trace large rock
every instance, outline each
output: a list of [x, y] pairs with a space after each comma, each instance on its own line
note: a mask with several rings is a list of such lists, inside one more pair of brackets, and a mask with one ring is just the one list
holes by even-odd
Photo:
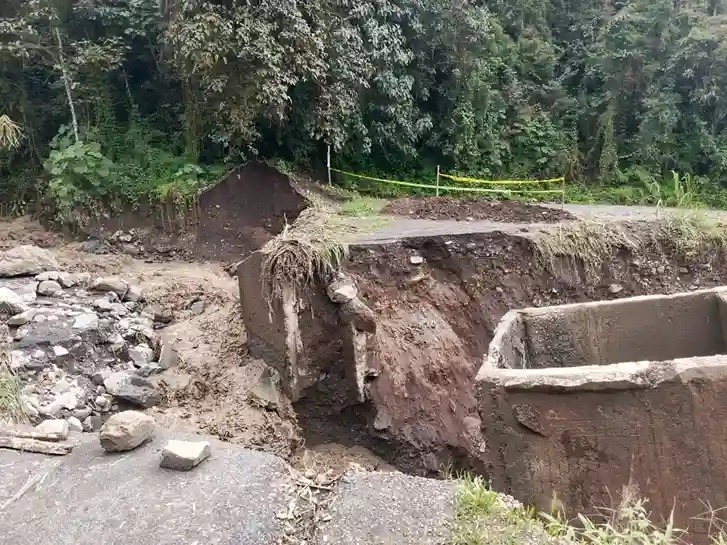
[[123, 411], [109, 418], [102, 427], [99, 434], [99, 439], [102, 447], [108, 452], [122, 452], [132, 450], [153, 437], [155, 429], [155, 422], [153, 417], [137, 411]]
[[190, 441], [170, 440], [165, 446], [162, 453], [162, 458], [160, 463], [160, 467], [178, 470], [190, 470], [210, 456], [210, 443], [206, 441]]
[[37, 287], [37, 291], [38, 295], [47, 296], [54, 296], [58, 295], [62, 293], [62, 289], [61, 285], [57, 282], [53, 280], [44, 280], [39, 283]]
[[0, 287], [0, 314], [4, 314], [12, 316], [22, 313], [28, 310], [28, 307], [23, 302], [21, 297], [12, 290], [5, 287]]
[[26, 276], [35, 275], [45, 271], [49, 271], [58, 269], [58, 264], [49, 252], [36, 246], [28, 245], [23, 245], [11, 249], [1, 254], [0, 255], [0, 277], [5, 277]]
[[104, 386], [109, 394], [133, 404], [144, 408], [148, 408], [158, 404], [161, 400], [161, 396], [149, 381], [130, 372], [126, 371], [120, 371], [113, 374], [104, 380]]
[[118, 277], [102, 277], [96, 279], [91, 286], [91, 289], [95, 291], [112, 292], [117, 294], [121, 299], [125, 296], [130, 287], [128, 282]]

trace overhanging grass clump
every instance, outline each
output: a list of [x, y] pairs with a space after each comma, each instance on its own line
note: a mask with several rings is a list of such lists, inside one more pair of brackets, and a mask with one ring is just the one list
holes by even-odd
[[533, 239], [538, 257], [544, 266], [555, 275], [565, 267], [578, 271], [581, 267], [587, 281], [600, 279], [604, 264], [608, 262], [619, 249], [634, 253], [648, 250], [655, 251], [685, 263], [702, 263], [723, 257], [727, 248], [727, 226], [722, 221], [696, 210], [678, 211], [661, 214], [650, 221], [625, 222], [585, 219], [561, 225], [538, 233]]
[[282, 299], [287, 290], [291, 290], [296, 297], [314, 284], [317, 279], [327, 279], [340, 268], [348, 253], [345, 225], [338, 222], [336, 216], [329, 211], [319, 206], [313, 206], [302, 212], [294, 224], [285, 226], [282, 232], [263, 247], [262, 284], [266, 299], [272, 312], [273, 301]]
[[604, 262], [610, 258], [615, 248], [621, 247], [632, 250], [638, 248], [638, 241], [630, 236], [622, 226], [614, 222], [610, 223], [587, 219], [559, 226], [551, 230], [544, 231], [535, 237], [535, 244], [541, 260], [546, 267], [553, 273], [557, 271], [559, 262], [564, 264], [576, 271], [582, 265], [586, 279], [599, 278]]

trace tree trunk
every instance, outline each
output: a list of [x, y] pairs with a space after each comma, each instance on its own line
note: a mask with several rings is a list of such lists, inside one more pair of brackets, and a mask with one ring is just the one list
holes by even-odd
[[78, 124], [74, 103], [72, 97], [71, 81], [64, 61], [62, 41], [59, 29], [55, 27], [55, 33], [57, 40], [59, 53], [58, 57], [65, 89], [71, 114], [73, 131], [76, 143], [80, 140]]

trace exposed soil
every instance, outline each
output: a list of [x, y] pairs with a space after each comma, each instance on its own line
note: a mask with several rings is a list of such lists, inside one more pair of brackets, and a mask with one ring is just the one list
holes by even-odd
[[456, 220], [487, 220], [495, 222], [512, 223], [556, 223], [560, 221], [576, 219], [571, 213], [563, 210], [528, 204], [516, 201], [490, 201], [483, 198], [472, 199], [448, 197], [409, 197], [395, 200], [384, 207], [381, 213], [402, 216], [418, 219], [443, 220], [451, 219]]
[[[727, 262], [716, 253], [703, 262], [687, 263], [654, 248], [636, 255], [618, 247], [604, 265], [599, 279], [585, 279], [583, 272], [563, 263], [553, 274], [537, 257], [533, 241], [526, 236], [491, 233], [412, 239], [402, 242], [353, 248], [347, 270], [355, 276], [361, 294], [377, 318], [377, 348], [371, 358], [367, 403], [335, 412], [324, 405], [324, 384], [315, 388], [296, 405], [303, 430], [312, 437], [328, 432], [327, 441], [361, 443], [399, 467], [412, 472], [435, 474], [447, 464], [484, 470], [484, 460], [477, 458], [483, 443], [473, 381], [499, 320], [510, 309], [693, 290], [724, 284], [727, 279]], [[316, 339], [319, 344], [333, 339]]]
[[[239, 261], [262, 246], [282, 230], [286, 223], [292, 223], [307, 206], [307, 201], [287, 176], [264, 163], [252, 162], [233, 170], [215, 185], [202, 192], [196, 202], [171, 202], [152, 206], [148, 204], [120, 213], [108, 213], [104, 217], [82, 220], [86, 222], [79, 235], [99, 241], [94, 251], [100, 254], [126, 254], [154, 261], [170, 260], [232, 262]], [[112, 235], [122, 233], [122, 241]]]

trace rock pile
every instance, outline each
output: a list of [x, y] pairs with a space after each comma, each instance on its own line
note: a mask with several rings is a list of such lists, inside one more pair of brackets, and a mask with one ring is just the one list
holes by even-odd
[[161, 397], [149, 380], [151, 376], [174, 364], [171, 347], [164, 347], [164, 366], [159, 363], [162, 348], [157, 331], [173, 319], [156, 308], [144, 304], [144, 294], [140, 288], [119, 277], [92, 278], [88, 273], [75, 274], [61, 271], [48, 251], [32, 246], [22, 246], [0, 255], [0, 321], [9, 325], [11, 337], [11, 368], [22, 380], [22, 400], [29, 417], [36, 422], [48, 419], [65, 419], [73, 430], [97, 431], [110, 415], [125, 408], [147, 408], [160, 403]]

